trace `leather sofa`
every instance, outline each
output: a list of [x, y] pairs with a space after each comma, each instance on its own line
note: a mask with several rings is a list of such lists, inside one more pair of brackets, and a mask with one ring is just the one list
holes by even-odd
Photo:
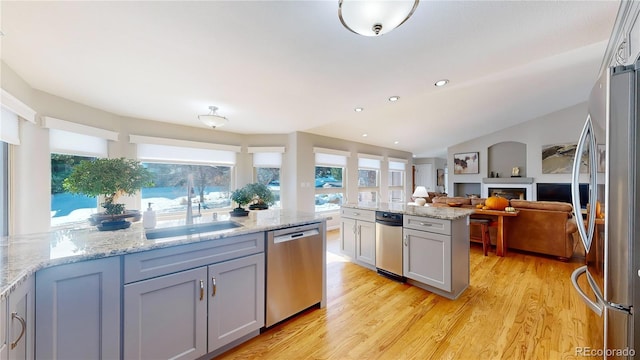
[[510, 201], [510, 205], [519, 211], [518, 216], [510, 218], [505, 229], [505, 235], [508, 240], [508, 248], [510, 248], [555, 256], [565, 261], [572, 257], [574, 249], [574, 239], [573, 235], [577, 230], [577, 225], [572, 213], [573, 209], [571, 204], [560, 202], [518, 200], [514, 199]]
[[[569, 203], [544, 201], [531, 201], [514, 199], [510, 201], [510, 205], [519, 211], [518, 216], [509, 218], [505, 223], [505, 234], [508, 248], [537, 253], [557, 257], [564, 261], [572, 257], [574, 250], [574, 234], [578, 229], [572, 213], [572, 207]], [[462, 203], [464, 207], [471, 207], [484, 202], [485, 198], [445, 197], [439, 197], [432, 200], [432, 206], [446, 206], [450, 202]], [[492, 245], [496, 243], [496, 229], [491, 227], [490, 232]], [[490, 218], [492, 217], [473, 213], [472, 218]], [[471, 233], [479, 229], [470, 229]], [[475, 234], [477, 238], [480, 234]]]

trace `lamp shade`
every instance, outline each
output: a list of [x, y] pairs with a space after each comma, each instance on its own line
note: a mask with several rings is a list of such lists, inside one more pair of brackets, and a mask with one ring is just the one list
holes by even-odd
[[341, 22], [347, 29], [355, 33], [365, 36], [377, 36], [382, 35], [396, 28], [405, 22], [414, 12], [418, 5], [419, 0], [340, 0], [338, 14]]
[[425, 187], [423, 186], [417, 186], [412, 196], [415, 197], [429, 197], [429, 195]]
[[210, 113], [205, 115], [198, 115], [199, 120], [203, 122], [206, 125], [212, 128], [216, 128], [224, 125], [228, 122], [227, 118], [217, 114], [216, 112], [218, 108], [214, 106], [209, 106]]

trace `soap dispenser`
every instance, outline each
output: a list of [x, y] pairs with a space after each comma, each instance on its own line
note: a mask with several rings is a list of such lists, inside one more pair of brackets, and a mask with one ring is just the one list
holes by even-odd
[[143, 217], [143, 227], [146, 229], [151, 229], [155, 228], [156, 224], [156, 215], [155, 211], [151, 208], [152, 203], [150, 202], [146, 211], [144, 212]]

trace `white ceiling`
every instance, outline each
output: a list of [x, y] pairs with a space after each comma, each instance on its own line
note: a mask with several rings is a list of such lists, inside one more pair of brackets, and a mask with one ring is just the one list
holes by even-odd
[[[614, 1], [422, 1], [407, 23], [384, 36], [372, 38], [355, 35], [344, 28], [337, 17], [338, 0], [328, 1], [107, 1], [59, 2], [1, 1], [2, 60], [34, 88], [116, 114], [204, 128], [196, 116], [207, 113], [212, 104], [231, 121], [221, 131], [251, 134], [302, 131], [412, 152], [418, 156], [444, 156], [447, 147], [585, 101], [598, 74], [620, 2]], [[442, 77], [452, 81], [445, 88], [436, 88], [433, 84]], [[401, 96], [395, 104], [386, 100], [391, 95]], [[364, 111], [356, 114], [354, 107], [364, 107]]]

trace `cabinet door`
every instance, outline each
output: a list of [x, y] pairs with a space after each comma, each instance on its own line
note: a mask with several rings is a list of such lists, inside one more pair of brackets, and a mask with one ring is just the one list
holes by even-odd
[[7, 298], [3, 296], [4, 297], [0, 297], [0, 360], [4, 360], [8, 359], [8, 355], [9, 349], [7, 334], [7, 313], [8, 309], [7, 304]]
[[198, 268], [129, 284], [124, 286], [124, 359], [194, 359], [207, 353], [206, 337], [207, 305], [206, 285], [207, 277], [207, 267]]
[[100, 259], [57, 266], [41, 270], [36, 273], [36, 311], [38, 315], [38, 333], [36, 339], [36, 352], [39, 359], [111, 359], [120, 357], [121, 275], [120, 256]]
[[356, 220], [348, 218], [341, 218], [341, 236], [340, 249], [341, 253], [355, 259], [356, 247], [356, 234], [357, 230], [356, 225]]
[[375, 252], [376, 248], [375, 239], [375, 223], [363, 221], [357, 221], [357, 235], [356, 259], [361, 262], [376, 266]]
[[262, 253], [216, 264], [209, 266], [209, 310], [208, 329], [209, 333], [208, 346], [208, 351], [211, 352], [264, 326], [265, 316], [265, 266], [264, 253]]
[[34, 317], [35, 313], [34, 308], [34, 277], [30, 277], [19, 285], [14, 291], [9, 294], [8, 303], [8, 344], [9, 348], [8, 359], [34, 359], [34, 329], [35, 321]]
[[404, 235], [403, 268], [405, 277], [409, 278], [428, 285], [447, 291], [451, 291], [451, 237], [446, 235], [414, 230], [405, 228], [403, 231]]

